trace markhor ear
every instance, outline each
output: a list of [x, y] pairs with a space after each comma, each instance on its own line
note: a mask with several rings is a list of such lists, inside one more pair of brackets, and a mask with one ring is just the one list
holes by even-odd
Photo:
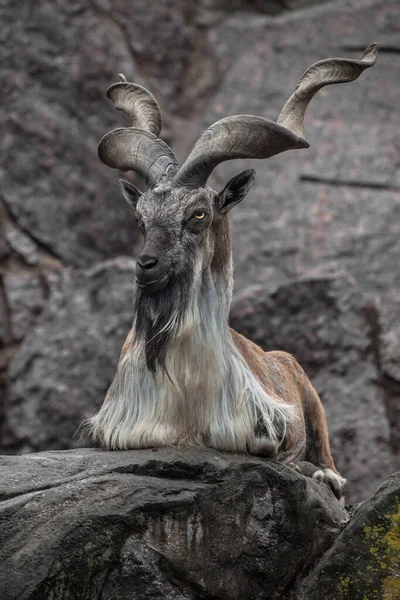
[[126, 181], [121, 179], [119, 181], [124, 197], [135, 211], [137, 203], [139, 199], [142, 194], [135, 186], [130, 183]]
[[247, 194], [255, 178], [255, 170], [251, 169], [247, 169], [230, 180], [227, 184], [222, 192], [218, 196], [217, 203], [218, 209], [221, 214], [226, 214], [237, 204], [241, 202]]

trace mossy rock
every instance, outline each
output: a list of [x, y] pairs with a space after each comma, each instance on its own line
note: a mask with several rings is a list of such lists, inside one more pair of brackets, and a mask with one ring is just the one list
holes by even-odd
[[387, 480], [377, 491], [373, 497], [358, 506], [351, 521], [317, 567], [300, 586], [295, 596], [297, 600], [400, 600], [400, 470]]

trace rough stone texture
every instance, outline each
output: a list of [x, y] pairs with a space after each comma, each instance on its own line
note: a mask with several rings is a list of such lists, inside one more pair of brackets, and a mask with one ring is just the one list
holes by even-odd
[[6, 450], [29, 451], [50, 448], [58, 449], [70, 447], [79, 443], [73, 436], [82, 420], [92, 414], [100, 406], [113, 377], [121, 348], [132, 321], [134, 261], [123, 257], [102, 263], [85, 271], [64, 271], [62, 282], [54, 288], [50, 299], [31, 334], [26, 337], [20, 351], [14, 359], [10, 373], [10, 392], [8, 396], [3, 434], [3, 445]]
[[380, 382], [384, 391], [384, 401], [388, 415], [393, 448], [400, 462], [400, 364], [399, 360], [400, 354], [400, 328], [396, 313], [393, 311], [388, 320], [387, 315], [383, 315], [382, 319], [377, 323], [377, 330], [383, 342], [381, 345], [382, 350], [379, 355], [381, 375]]
[[381, 486], [373, 497], [363, 503], [358, 508], [349, 524], [320, 562], [317, 567], [305, 580], [296, 591], [294, 599], [299, 600], [349, 599], [354, 600], [398, 600], [400, 596], [400, 472], [398, 472]]
[[0, 597], [4, 600], [75, 600], [188, 599], [255, 600], [284, 598], [297, 580], [305, 575], [332, 544], [348, 519], [348, 515], [325, 484], [306, 478], [289, 467], [252, 458], [199, 450], [185, 451], [174, 450], [113, 452], [80, 449], [66, 452], [50, 452], [12, 457], [0, 457], [0, 518], [3, 524], [0, 530]]
[[3, 279], [4, 278], [0, 277], [0, 341], [1, 345], [5, 345], [11, 341], [12, 337], [11, 330], [11, 326], [9, 318], [8, 310], [4, 288]]
[[371, 320], [375, 308], [365, 298], [352, 280], [342, 276], [304, 279], [278, 285], [266, 292], [264, 288], [250, 288], [235, 300], [231, 313], [231, 325], [266, 350], [281, 349], [293, 354], [310, 376], [323, 402], [327, 415], [332, 450], [337, 467], [343, 476], [347, 478], [346, 500], [350, 503], [358, 502], [374, 492], [378, 484], [398, 468], [396, 459], [390, 441], [390, 430], [385, 411], [384, 398], [385, 390], [379, 385], [380, 371], [376, 358]]
[[133, 218], [129, 207], [122, 202], [116, 182], [116, 174], [103, 167], [97, 157], [97, 144], [102, 135], [113, 127], [124, 123], [122, 115], [117, 115], [105, 96], [105, 91], [120, 70], [136, 81], [144, 78], [169, 111], [182, 110], [183, 90], [187, 78], [192, 79], [191, 66], [196, 57], [195, 81], [191, 87], [192, 109], [195, 95], [200, 100], [208, 89], [214, 85], [213, 66], [208, 59], [208, 46], [190, 21], [192, 9], [179, 2], [173, 11], [168, 0], [157, 1], [149, 11], [148, 2], [110, 2], [103, 0], [65, 2], [57, 1], [35, 3], [20, 1], [2, 3], [0, 15], [3, 25], [1, 34], [3, 91], [5, 95], [1, 125], [7, 130], [1, 141], [1, 170], [3, 185], [2, 196], [11, 214], [21, 229], [29, 234], [37, 244], [65, 262], [79, 267], [86, 266], [97, 260], [131, 252], [135, 239], [132, 229]]
[[38, 246], [69, 264], [84, 266], [104, 257], [127, 253], [133, 245], [132, 218], [129, 207], [120, 202], [115, 184], [115, 175], [102, 168], [96, 150], [99, 137], [119, 121], [104, 98], [104, 90], [115, 76], [115, 63], [134, 76], [131, 52], [113, 25], [85, 7], [85, 3], [44, 2], [34, 3], [21, 1], [2, 3], [1, 12], [2, 71], [4, 100], [1, 120], [6, 132], [1, 141], [1, 161], [2, 197], [12, 217], [21, 229], [29, 235]]
[[151, 600], [155, 599], [180, 600], [343, 600], [399, 600], [400, 593], [400, 471], [383, 484], [372, 498], [357, 506], [349, 513], [341, 506], [326, 485], [305, 477], [289, 467], [271, 461], [212, 451], [171, 449], [118, 452], [79, 449], [0, 458], [0, 561], [0, 597], [4, 600]]
[[5, 290], [8, 305], [10, 305], [12, 333], [14, 340], [20, 341], [35, 322], [36, 318], [41, 312], [44, 301], [44, 291], [39, 272], [34, 271], [22, 274], [9, 272], [5, 274], [3, 283]]
[[247, 13], [246, 18], [251, 14], [277, 15], [287, 11], [296, 10], [318, 3], [314, 0], [200, 0], [197, 5], [196, 21], [204, 26], [209, 26], [217, 23], [228, 15], [238, 11], [242, 13]]

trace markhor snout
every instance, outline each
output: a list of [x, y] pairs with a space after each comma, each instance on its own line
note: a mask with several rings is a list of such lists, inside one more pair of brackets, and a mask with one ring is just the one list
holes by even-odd
[[160, 291], [165, 288], [169, 278], [171, 265], [171, 261], [165, 258], [161, 260], [155, 256], [145, 255], [141, 255], [137, 261], [136, 270], [136, 282], [138, 287], [142, 289], [145, 293], [152, 294]]

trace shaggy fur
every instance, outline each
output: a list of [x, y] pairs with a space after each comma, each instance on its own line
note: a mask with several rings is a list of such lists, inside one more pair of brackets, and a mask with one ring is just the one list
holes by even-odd
[[264, 437], [275, 450], [291, 431], [296, 418], [296, 409], [267, 393], [252, 372], [235, 344], [227, 322], [227, 306], [225, 290], [220, 290], [210, 276], [202, 277], [198, 267], [190, 295], [175, 293], [173, 284], [167, 294], [146, 297], [139, 291], [136, 301], [138, 309], [134, 331], [123, 353], [116, 376], [101, 410], [91, 421], [93, 435], [96, 440], [110, 448], [119, 449], [178, 444], [205, 445], [232, 451], [246, 451], [258, 427], [259, 438]]

